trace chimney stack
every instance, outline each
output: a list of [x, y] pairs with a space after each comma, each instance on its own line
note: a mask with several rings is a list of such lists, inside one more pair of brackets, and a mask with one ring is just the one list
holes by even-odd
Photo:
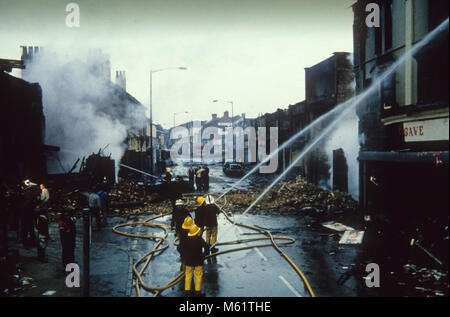
[[125, 92], [126, 90], [126, 78], [125, 71], [116, 71], [116, 84], [120, 86]]
[[229, 119], [229, 113], [230, 112], [226, 111], [225, 110], [223, 118], [225, 119]]
[[25, 69], [22, 69], [21, 74], [21, 78], [25, 80], [28, 80], [28, 73], [29, 65], [33, 60], [35, 58], [41, 54], [43, 53], [42, 47], [36, 46], [35, 47], [31, 46], [21, 46], [22, 52], [21, 59], [25, 65]]

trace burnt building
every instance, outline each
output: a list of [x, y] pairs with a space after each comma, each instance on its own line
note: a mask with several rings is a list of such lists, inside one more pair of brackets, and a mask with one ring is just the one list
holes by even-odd
[[[86, 113], [83, 107], [87, 105], [92, 108], [92, 118], [104, 119], [107, 123], [117, 123], [119, 128], [126, 128], [126, 136], [117, 144], [111, 144], [110, 149], [114, 145], [117, 152], [118, 146], [132, 152], [136, 151], [135, 144], [146, 124], [145, 107], [135, 98], [126, 91], [126, 79], [124, 71], [117, 71], [115, 83], [111, 79], [111, 73], [109, 56], [103, 53], [101, 49], [90, 49], [85, 62], [75, 59], [56, 67], [51, 61], [56, 54], [37, 47], [30, 47], [22, 46], [22, 54], [21, 59], [26, 68], [22, 72], [22, 78], [40, 81], [45, 92], [53, 98], [47, 98], [46, 113], [49, 121], [47, 126], [53, 128], [48, 135], [55, 140], [56, 145], [72, 149], [70, 154], [67, 150], [57, 156], [53, 155], [48, 157], [47, 163], [49, 174], [65, 174], [70, 166], [78, 159], [82, 159], [81, 155], [89, 156], [84, 148], [91, 145], [93, 138], [102, 136], [89, 135], [76, 129], [66, 129], [67, 120], [75, 120], [74, 124], [86, 117], [76, 114], [66, 110], [80, 109], [79, 114]], [[64, 103], [67, 115], [67, 119], [63, 110], [60, 115], [55, 109], [59, 103]], [[99, 147], [107, 149], [110, 144], [99, 144]], [[60, 88], [59, 93], [54, 92], [55, 88]], [[90, 121], [91, 125], [96, 125], [96, 121]], [[128, 154], [126, 158], [134, 156], [132, 154]], [[114, 178], [107, 181], [115, 182]], [[101, 133], [109, 133], [102, 130]], [[74, 148], [74, 142], [78, 147]], [[91, 153], [97, 153], [97, 149]], [[112, 178], [110, 172], [108, 178]], [[65, 163], [64, 167], [61, 161]]]
[[[273, 113], [268, 113], [256, 119], [256, 126], [278, 127], [279, 143], [281, 145], [310, 124], [312, 122], [338, 105], [354, 96], [354, 90], [353, 83], [354, 79], [353, 68], [349, 52], [336, 52], [329, 58], [305, 69], [305, 91], [306, 99], [293, 105], [289, 105], [287, 109], [278, 109]], [[323, 142], [320, 143], [305, 156], [297, 162], [294, 168], [294, 173], [304, 175], [311, 183], [321, 184], [330, 178], [328, 158], [333, 153], [326, 153], [323, 148]], [[334, 117], [330, 116], [330, 118], [317, 125], [301, 136], [293, 140], [290, 145], [279, 152], [279, 171], [284, 171], [302, 152], [321, 132]]]
[[[122, 163], [148, 173], [152, 173], [151, 164], [151, 158], [153, 157], [153, 173], [158, 174], [163, 172], [164, 166], [167, 162], [163, 163], [161, 162], [168, 160], [169, 156], [165, 146], [165, 137], [166, 132], [161, 125], [153, 123], [152, 126], [152, 142], [150, 142], [150, 120], [147, 119], [145, 127], [138, 128], [128, 131], [128, 136], [126, 141], [127, 145], [127, 150], [122, 159]], [[128, 178], [140, 179], [141, 176], [129, 169], [127, 170], [121, 169], [120, 175], [123, 176], [128, 175]], [[151, 156], [152, 150], [153, 152], [153, 156]]]
[[26, 179], [31, 179], [35, 182], [44, 182], [47, 174], [45, 154], [46, 151], [57, 150], [56, 147], [47, 146], [44, 144], [45, 128], [45, 117], [43, 112], [42, 97], [42, 91], [39, 83], [31, 83], [6, 73], [13, 68], [24, 68], [22, 61], [0, 60], [0, 109], [1, 113], [0, 118], [0, 179], [9, 183], [17, 183]]
[[[353, 5], [354, 17], [354, 56], [356, 87], [357, 95], [374, 85], [376, 91], [358, 106], [360, 150], [359, 156], [360, 168], [360, 202], [364, 208], [386, 215], [398, 226], [398, 230], [416, 231], [419, 226], [434, 223], [429, 232], [434, 232], [448, 225], [448, 178], [448, 146], [449, 142], [448, 121], [449, 108], [448, 97], [449, 71], [448, 66], [448, 10], [449, 2], [445, 0], [366, 1], [360, 0]], [[447, 25], [421, 49], [397, 68], [389, 77], [378, 84], [377, 77], [387, 70], [417, 43], [445, 20]], [[368, 13], [365, 9], [368, 3], [376, 3], [380, 9], [380, 27], [367, 27], [366, 20]]]
[[[333, 109], [336, 106], [346, 101], [354, 96], [354, 88], [352, 84], [354, 80], [353, 67], [349, 53], [345, 52], [335, 52], [331, 57], [311, 67], [305, 69], [305, 90], [307, 113], [310, 122]], [[322, 149], [325, 141], [322, 141], [305, 157], [304, 162], [305, 175], [308, 180], [316, 184], [320, 184], [330, 178], [328, 158], [329, 154]], [[314, 140], [329, 123], [328, 120], [318, 125], [309, 132], [308, 141]]]

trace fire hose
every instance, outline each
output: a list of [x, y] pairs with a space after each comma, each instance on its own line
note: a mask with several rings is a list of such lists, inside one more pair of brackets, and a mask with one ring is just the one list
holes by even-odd
[[[171, 282], [163, 286], [157, 287], [153, 287], [146, 284], [142, 277], [151, 260], [156, 253], [162, 254], [169, 246], [167, 239], [168, 234], [167, 225], [150, 223], [150, 221], [172, 214], [170, 213], [164, 213], [147, 219], [143, 221], [120, 224], [113, 227], [113, 232], [128, 237], [152, 240], [157, 242], [151, 251], [142, 256], [132, 267], [133, 273], [136, 279], [135, 287], [137, 295], [141, 298], [141, 288], [149, 292], [154, 293], [155, 298], [165, 290], [177, 284], [183, 280], [184, 276], [184, 272], [180, 272]], [[288, 237], [283, 237], [273, 236], [269, 230], [262, 228], [256, 227], [234, 222], [224, 210], [216, 204], [227, 220], [234, 225], [256, 231], [266, 235], [268, 237], [243, 239], [232, 241], [217, 243], [214, 245], [220, 246], [245, 243], [250, 242], [266, 240], [270, 240], [271, 243], [241, 247], [208, 254], [204, 259], [228, 253], [251, 249], [257, 247], [267, 247], [271, 246], [275, 248], [291, 266], [301, 278], [305, 285], [311, 297], [316, 297], [308, 281], [303, 273], [295, 264], [278, 246], [288, 245], [295, 243], [295, 239]], [[151, 228], [158, 228], [163, 230], [163, 236], [136, 234], [120, 231], [119, 228], [136, 225], [140, 225]], [[281, 243], [276, 243], [275, 240], [281, 240]], [[176, 239], [173, 244], [176, 245], [178, 239]], [[143, 265], [139, 268], [142, 263]]]

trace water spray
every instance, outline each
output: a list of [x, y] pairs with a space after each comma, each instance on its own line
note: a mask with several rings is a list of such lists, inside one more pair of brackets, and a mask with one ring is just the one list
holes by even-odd
[[[370, 87], [360, 94], [341, 104], [336, 106], [334, 109], [321, 116], [291, 138], [275, 151], [270, 154], [266, 159], [261, 162], [242, 178], [235, 183], [217, 199], [219, 199], [225, 195], [240, 182], [252, 174], [264, 163], [272, 156], [276, 154], [282, 149], [291, 143], [295, 139], [304, 134], [326, 118], [338, 111], [344, 109], [342, 113], [331, 122], [329, 127], [328, 127], [306, 148], [302, 152], [287, 168], [284, 172], [271, 183], [263, 192], [241, 215], [242, 216], [247, 212], [259, 201], [264, 197], [266, 193], [281, 180], [293, 166], [313, 148], [320, 140], [324, 138], [339, 121], [353, 109], [373, 93], [374, 93], [380, 84], [393, 73], [396, 69], [420, 50], [442, 31], [448, 29], [449, 23], [449, 18], [448, 18], [432, 31], [426, 35], [423, 39], [414, 45], [411, 49], [407, 51], [397, 60], [372, 83]], [[234, 224], [224, 232], [224, 234], [235, 225]]]
[[158, 179], [160, 178], [156, 176], [140, 170], [134, 168], [126, 165], [124, 164], [118, 164], [121, 166], [137, 172], [147, 176], [148, 176]]
[[348, 105], [354, 107], [376, 90], [379, 84], [392, 74], [395, 70], [409, 58], [411, 57], [426, 45], [438, 34], [448, 28], [449, 24], [449, 18], [448, 18], [444, 21], [432, 31], [425, 36], [422, 40], [414, 45], [411, 49], [406, 52], [385, 71], [377, 79], [370, 87], [360, 94], [338, 105], [328, 112], [319, 117], [289, 139], [281, 145], [278, 149], [267, 156], [264, 160], [259, 163], [240, 179], [232, 185], [221, 195], [217, 199], [221, 198], [229, 192], [245, 179], [254, 173], [261, 165], [266, 163], [271, 158], [279, 153], [283, 149], [289, 145], [295, 140], [310, 130], [335, 113], [345, 109]]

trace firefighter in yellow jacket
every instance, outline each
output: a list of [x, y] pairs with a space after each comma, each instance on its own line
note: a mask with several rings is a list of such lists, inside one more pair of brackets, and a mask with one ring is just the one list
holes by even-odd
[[197, 225], [193, 224], [190, 228], [187, 236], [183, 244], [182, 256], [186, 266], [185, 273], [185, 290], [187, 295], [191, 295], [191, 287], [193, 276], [194, 274], [195, 280], [195, 296], [201, 296], [204, 257], [209, 253], [208, 246], [201, 236], [199, 235], [200, 229]]

